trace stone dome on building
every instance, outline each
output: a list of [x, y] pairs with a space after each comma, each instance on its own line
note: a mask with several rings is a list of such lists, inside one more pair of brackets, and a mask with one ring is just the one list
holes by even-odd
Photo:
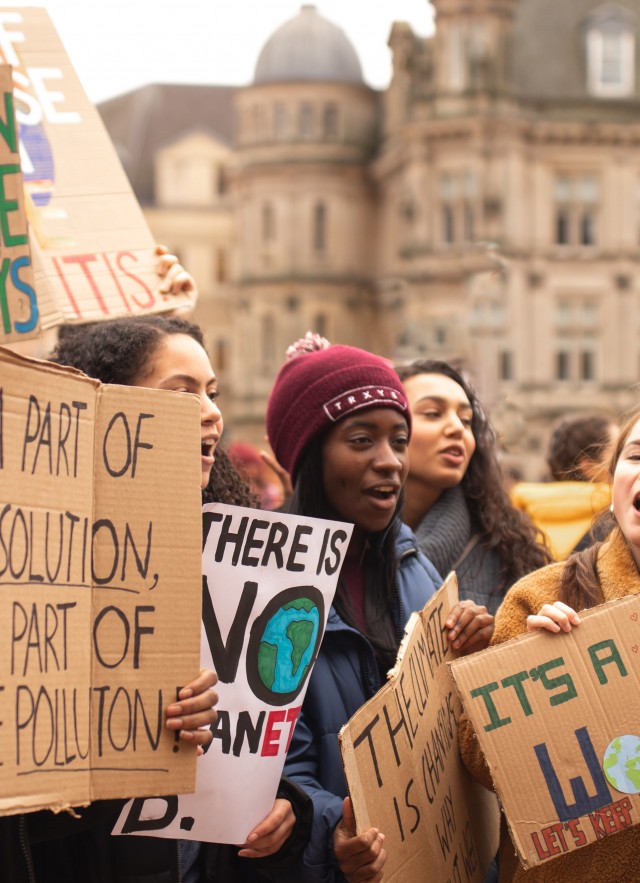
[[255, 84], [298, 81], [335, 81], [343, 83], [363, 84], [362, 70], [358, 56], [352, 44], [342, 29], [319, 14], [314, 5], [303, 5], [298, 15], [281, 25], [272, 35], [262, 49], [256, 65], [254, 79]]

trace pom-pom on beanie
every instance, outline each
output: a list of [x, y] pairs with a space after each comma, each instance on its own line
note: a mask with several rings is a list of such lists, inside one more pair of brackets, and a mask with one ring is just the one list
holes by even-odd
[[380, 357], [360, 349], [343, 345], [332, 345], [322, 337], [309, 333], [287, 350], [287, 361], [279, 372], [270, 395], [267, 407], [266, 424], [269, 442], [279, 463], [294, 479], [304, 451], [313, 439], [340, 420], [358, 411], [371, 408], [392, 408], [400, 412], [411, 427], [411, 417], [402, 384], [394, 370]]

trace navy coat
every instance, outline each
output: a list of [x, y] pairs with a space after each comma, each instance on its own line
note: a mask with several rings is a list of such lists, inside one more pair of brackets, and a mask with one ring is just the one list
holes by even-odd
[[[346, 624], [332, 606], [322, 645], [310, 679], [302, 710], [295, 729], [285, 765], [285, 774], [312, 797], [314, 814], [310, 840], [305, 850], [302, 862], [291, 876], [281, 876], [282, 881], [336, 883], [346, 880], [338, 869], [333, 850], [333, 832], [343, 813], [343, 800], [347, 791], [338, 742], [338, 732], [361, 706], [375, 694], [382, 685], [373, 647], [360, 632]], [[411, 613], [422, 608], [442, 582], [434, 566], [419, 550], [414, 535], [406, 525], [402, 525], [397, 539], [398, 569], [398, 601], [393, 612], [399, 644], [407, 621]]]

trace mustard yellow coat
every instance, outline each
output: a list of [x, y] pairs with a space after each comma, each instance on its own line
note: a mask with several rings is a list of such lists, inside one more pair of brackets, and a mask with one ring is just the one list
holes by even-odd
[[575, 481], [564, 481], [560, 482], [538, 483], [521, 482], [513, 486], [510, 497], [516, 507], [526, 512], [545, 537], [555, 560], [562, 560], [568, 556], [575, 546], [590, 528], [596, 516], [608, 508], [611, 501], [611, 493], [609, 484]]

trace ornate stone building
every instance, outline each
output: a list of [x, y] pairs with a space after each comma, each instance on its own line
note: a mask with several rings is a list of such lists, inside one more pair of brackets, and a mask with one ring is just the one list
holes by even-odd
[[418, 356], [462, 359], [509, 445], [509, 461], [537, 478], [550, 422], [567, 411], [599, 409], [617, 413], [635, 403], [640, 361], [640, 284], [640, 0], [435, 0], [435, 35], [420, 39], [402, 22], [392, 27], [393, 79], [382, 94], [365, 85], [356, 53], [343, 32], [308, 5], [269, 38], [258, 60], [253, 83], [245, 88], [152, 86], [112, 100], [100, 108], [158, 240], [175, 249], [198, 280], [202, 292], [198, 312], [224, 383], [227, 422], [238, 435], [260, 441], [265, 399], [287, 345], [309, 328], [400, 360]]

